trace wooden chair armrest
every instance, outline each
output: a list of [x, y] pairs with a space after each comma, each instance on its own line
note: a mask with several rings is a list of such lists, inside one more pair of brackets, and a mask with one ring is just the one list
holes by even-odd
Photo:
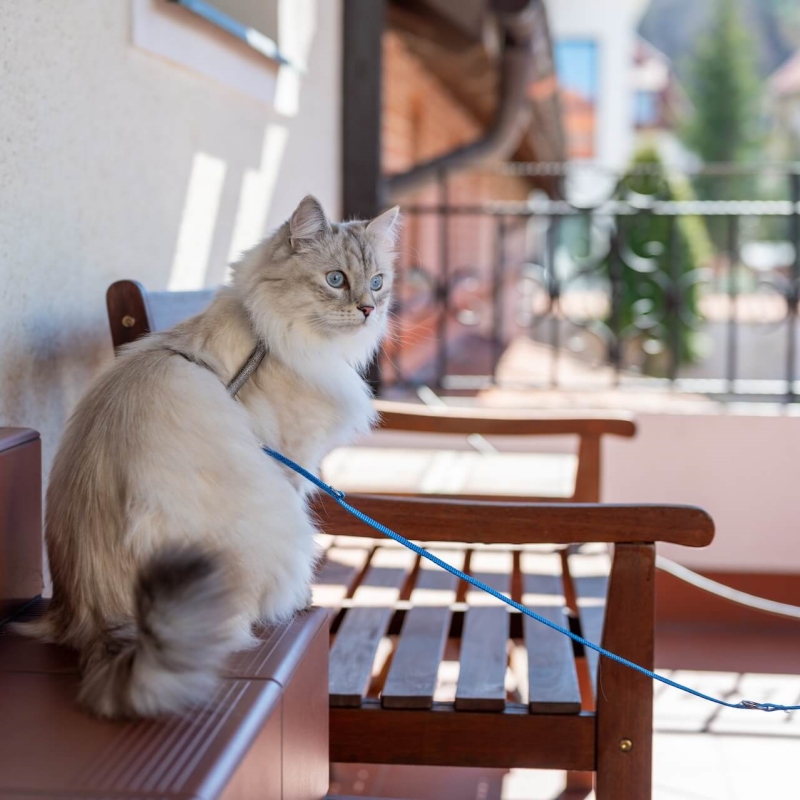
[[387, 430], [397, 430], [432, 433], [467, 435], [473, 434], [526, 436], [571, 434], [584, 436], [609, 434], [624, 437], [635, 436], [636, 426], [631, 416], [623, 414], [583, 414], [579, 417], [555, 412], [540, 413], [514, 409], [496, 409], [445, 407], [431, 407], [407, 403], [377, 400], [373, 403], [380, 414], [380, 428]]
[[[518, 503], [406, 498], [354, 494], [347, 496], [347, 502], [407, 538], [420, 541], [519, 544], [535, 543], [565, 544], [595, 542], [622, 543], [666, 542], [694, 547], [706, 547], [714, 538], [714, 525], [710, 516], [701, 508], [675, 505], [637, 505], [538, 503], [522, 502]], [[336, 535], [378, 537], [379, 533], [345, 511], [329, 496], [320, 496], [315, 499], [315, 510], [326, 531]]]

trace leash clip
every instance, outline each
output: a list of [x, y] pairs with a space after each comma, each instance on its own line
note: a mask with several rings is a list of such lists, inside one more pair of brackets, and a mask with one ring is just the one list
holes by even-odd
[[781, 710], [786, 713], [790, 713], [790, 709], [778, 704], [768, 703], [760, 703], [753, 701], [743, 700], [739, 703], [739, 707], [749, 710], [758, 710], [766, 712], [772, 712]]
[[768, 710], [763, 708], [762, 709], [762, 704], [754, 701], [742, 700], [739, 704], [740, 708], [751, 710]]

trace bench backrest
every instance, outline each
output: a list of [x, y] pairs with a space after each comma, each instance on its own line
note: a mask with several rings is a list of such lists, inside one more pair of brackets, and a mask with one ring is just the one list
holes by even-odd
[[214, 290], [147, 292], [139, 282], [130, 280], [116, 281], [108, 290], [106, 297], [108, 314], [113, 344], [115, 349], [135, 341], [142, 336], [152, 332], [162, 331], [204, 310], [210, 303], [214, 295]]

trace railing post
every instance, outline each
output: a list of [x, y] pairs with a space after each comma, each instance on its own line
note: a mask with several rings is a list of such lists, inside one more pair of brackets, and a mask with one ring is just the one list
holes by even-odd
[[794, 256], [791, 268], [791, 275], [787, 295], [787, 317], [788, 323], [787, 360], [786, 369], [787, 387], [786, 402], [795, 402], [796, 396], [794, 387], [796, 370], [795, 366], [797, 343], [797, 317], [800, 286], [800, 211], [798, 207], [800, 203], [800, 176], [795, 169], [790, 176], [790, 183], [792, 206], [792, 210], [790, 218], [790, 237], [794, 250]]
[[737, 368], [738, 344], [737, 297], [738, 289], [736, 283], [737, 278], [736, 271], [739, 261], [739, 216], [730, 216], [728, 220], [727, 243], [729, 269], [728, 276], [729, 316], [728, 322], [727, 341], [726, 374], [729, 392], [734, 394]]
[[681, 331], [681, 314], [683, 299], [683, 294], [681, 284], [682, 270], [681, 265], [680, 218], [676, 214], [669, 218], [669, 286], [666, 298], [666, 313], [669, 327], [670, 349], [669, 378], [673, 386], [677, 378], [681, 359], [682, 340]]
[[437, 365], [436, 384], [437, 388], [441, 388], [447, 371], [447, 329], [448, 325], [450, 288], [449, 283], [449, 265], [450, 251], [449, 244], [450, 222], [450, 213], [448, 183], [448, 177], [446, 171], [442, 170], [439, 174], [440, 215], [439, 236], [439, 257], [440, 261], [439, 278], [437, 289], [437, 298], [440, 305], [440, 311], [437, 327]]
[[623, 264], [620, 242], [621, 238], [620, 225], [621, 217], [617, 214], [614, 218], [614, 228], [612, 234], [609, 253], [609, 276], [611, 287], [611, 309], [610, 322], [611, 338], [609, 342], [609, 360], [614, 369], [614, 387], [619, 386], [622, 357], [621, 327], [622, 295], [624, 288], [622, 272]]
[[550, 384], [551, 388], [558, 388], [559, 378], [561, 333], [560, 304], [561, 287], [556, 267], [556, 256], [561, 229], [561, 217], [551, 216], [548, 228], [548, 265], [546, 278], [550, 312], [550, 333], [551, 361]]
[[493, 274], [492, 301], [493, 305], [492, 316], [492, 357], [491, 372], [492, 382], [496, 384], [496, 376], [497, 366], [503, 351], [503, 286], [505, 273], [506, 221], [504, 215], [500, 214], [497, 218], [496, 227], [496, 253]]

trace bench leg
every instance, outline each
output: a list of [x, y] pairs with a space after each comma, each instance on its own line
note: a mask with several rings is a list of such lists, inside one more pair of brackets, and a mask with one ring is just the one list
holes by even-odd
[[[652, 755], [653, 687], [650, 679], [609, 659], [601, 658], [597, 696], [597, 755], [596, 800], [650, 800], [652, 792]], [[623, 544], [616, 546], [609, 584], [603, 644], [607, 649], [649, 669], [654, 665], [654, 569], [655, 549], [653, 544]]]

